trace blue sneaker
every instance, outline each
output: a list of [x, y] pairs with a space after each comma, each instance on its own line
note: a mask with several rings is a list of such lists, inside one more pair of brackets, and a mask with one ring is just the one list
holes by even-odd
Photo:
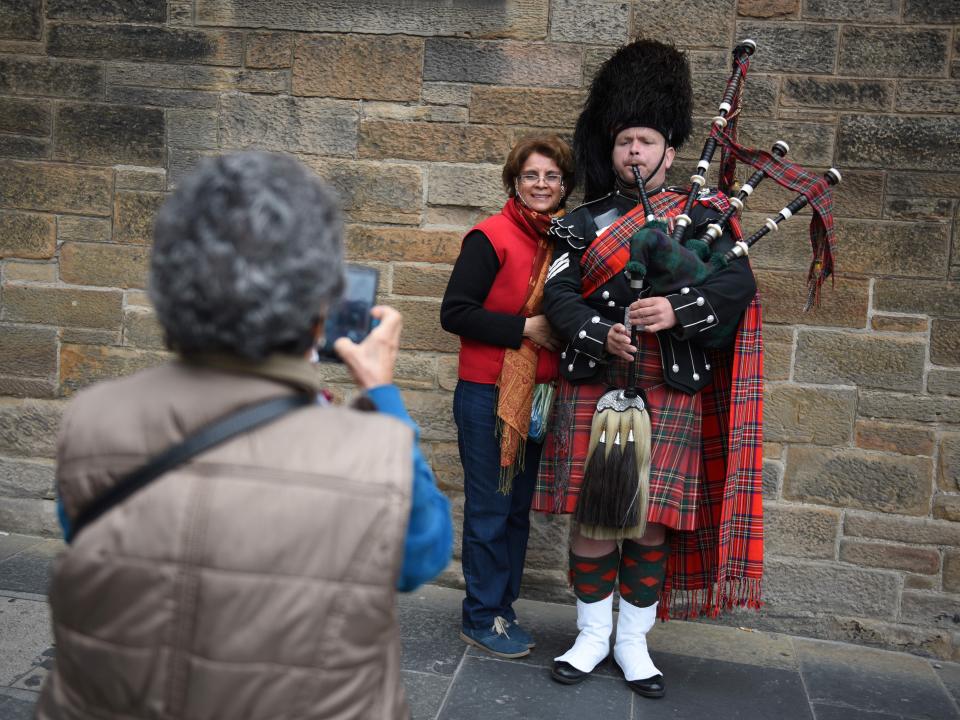
[[488, 629], [478, 629], [462, 628], [460, 638], [469, 644], [477, 647], [497, 657], [508, 659], [524, 657], [530, 654], [530, 650], [526, 643], [511, 636], [514, 627], [506, 620], [499, 616], [494, 619], [492, 627]]
[[516, 620], [509, 622], [508, 629], [509, 635], [511, 638], [523, 643], [530, 649], [534, 649], [536, 645], [534, 638], [525, 630], [520, 625], [518, 620]]

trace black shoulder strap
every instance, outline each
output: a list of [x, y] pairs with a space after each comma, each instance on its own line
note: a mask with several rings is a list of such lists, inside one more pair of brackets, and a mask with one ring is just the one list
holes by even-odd
[[175, 446], [171, 447], [127, 475], [108, 491], [97, 497], [83, 509], [72, 523], [66, 540], [70, 544], [82, 529], [115, 506], [146, 486], [153, 480], [207, 450], [239, 434], [265, 424], [295, 409], [315, 403], [313, 396], [302, 393], [283, 396], [242, 408], [200, 429]]

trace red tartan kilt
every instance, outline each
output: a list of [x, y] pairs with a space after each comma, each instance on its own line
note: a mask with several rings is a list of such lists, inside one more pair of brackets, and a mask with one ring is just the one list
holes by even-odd
[[[701, 446], [701, 394], [687, 395], [664, 384], [658, 343], [652, 334], [642, 336], [638, 384], [646, 394], [652, 429], [649, 522], [659, 523], [677, 530], [694, 530], [696, 526], [702, 467]], [[597, 402], [602, 394], [612, 387], [627, 387], [629, 364], [618, 360], [608, 365], [607, 384], [591, 384], [573, 385], [561, 379], [550, 420], [550, 430], [544, 446], [532, 508], [537, 511], [560, 514], [572, 513], [576, 508], [588, 447], [591, 424]]]

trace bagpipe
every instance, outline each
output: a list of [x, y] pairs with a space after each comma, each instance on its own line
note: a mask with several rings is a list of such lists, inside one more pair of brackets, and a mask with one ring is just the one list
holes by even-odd
[[[748, 148], [737, 144], [736, 131], [747, 72], [757, 44], [748, 38], [733, 49], [733, 67], [699, 159], [681, 213], [673, 218], [673, 228], [654, 214], [638, 167], [633, 167], [639, 196], [637, 212], [643, 211], [646, 224], [631, 237], [629, 257], [625, 270], [636, 299], [644, 295], [663, 295], [697, 285], [738, 258], [747, 256], [753, 245], [809, 205], [814, 213], [809, 228], [813, 258], [808, 275], [808, 295], [805, 311], [818, 304], [821, 285], [833, 272], [834, 245], [831, 188], [842, 180], [839, 171], [832, 167], [820, 177], [785, 159], [790, 146], [778, 139], [769, 152]], [[575, 515], [584, 535], [597, 538], [637, 537], [645, 531], [649, 491], [651, 425], [643, 392], [637, 386], [638, 352], [634, 359], [629, 387], [610, 390], [599, 399], [593, 420], [580, 497]], [[767, 177], [798, 194], [776, 216], [767, 219], [762, 227], [748, 237], [736, 239], [733, 247], [724, 253], [712, 250], [736, 214], [742, 213], [746, 200]], [[690, 213], [707, 184], [706, 178], [717, 147], [722, 148], [718, 185], [729, 201], [729, 208], [697, 237], [686, 237], [692, 224]], [[738, 160], [756, 170], [740, 187], [734, 187], [735, 164]], [[633, 325], [630, 330], [634, 347], [642, 328]]]

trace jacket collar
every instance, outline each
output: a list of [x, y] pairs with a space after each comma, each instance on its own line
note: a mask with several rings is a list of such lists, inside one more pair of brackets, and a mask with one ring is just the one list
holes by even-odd
[[317, 367], [305, 358], [282, 354], [272, 354], [262, 361], [253, 361], [223, 353], [211, 353], [196, 353], [188, 356], [181, 355], [180, 360], [185, 363], [227, 372], [254, 376], [269, 379], [292, 386], [301, 391], [316, 394], [323, 392], [323, 387]]

